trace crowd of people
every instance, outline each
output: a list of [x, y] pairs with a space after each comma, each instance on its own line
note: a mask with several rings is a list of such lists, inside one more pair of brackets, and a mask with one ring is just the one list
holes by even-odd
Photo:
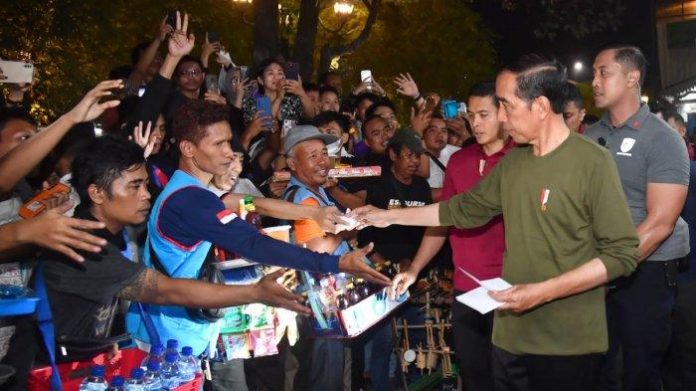
[[[142, 350], [149, 351], [155, 329], [161, 340], [176, 339], [208, 363], [211, 390], [285, 389], [318, 390], [397, 389], [392, 324], [381, 321], [356, 340], [306, 339], [291, 349], [285, 342], [279, 355], [262, 360], [227, 359], [216, 347], [219, 333], [209, 309], [259, 302], [309, 315], [302, 298], [277, 282], [283, 270], [268, 275], [254, 285], [220, 285], [200, 278], [216, 248], [259, 263], [319, 273], [348, 273], [399, 295], [407, 291], [433, 264], [453, 264], [455, 297], [479, 287], [467, 272], [482, 280], [501, 277], [513, 287], [489, 293], [502, 306], [484, 315], [454, 299], [451, 312], [452, 336], [463, 390], [696, 390], [696, 309], [690, 295], [696, 292], [696, 271], [690, 263], [690, 232], [696, 232], [696, 194], [693, 189], [694, 151], [683, 117], [671, 107], [650, 108], [640, 100], [647, 64], [639, 48], [627, 45], [608, 46], [599, 51], [593, 64], [593, 105], [605, 112], [600, 119], [586, 112], [586, 101], [557, 60], [529, 54], [502, 68], [494, 80], [476, 82], [455, 116], [447, 113], [437, 92], [425, 92], [406, 71], [392, 80], [399, 96], [389, 97], [376, 79], [361, 80], [352, 87], [337, 70], [323, 73], [317, 83], [302, 80], [282, 59], [268, 58], [249, 68], [236, 66], [219, 42], [206, 35], [198, 57], [192, 56], [197, 40], [188, 30], [188, 15], [177, 12], [175, 22], [163, 20], [156, 37], [133, 48], [133, 65], [116, 68], [69, 111], [41, 130], [28, 111], [31, 99], [28, 86], [11, 85], [0, 112], [0, 283], [34, 287], [38, 276], [44, 281], [55, 330], [55, 346], [45, 348], [34, 316], [0, 319], [0, 358], [17, 370], [7, 389], [24, 390], [30, 368], [47, 363], [53, 349], [59, 362], [82, 360], [111, 349], [113, 344], [130, 339]], [[291, 221], [295, 244], [274, 240], [237, 215], [239, 203], [252, 203], [265, 224]], [[332, 177], [328, 171], [336, 166], [378, 167], [379, 176], [349, 179]], [[32, 198], [61, 184], [70, 188], [42, 200], [39, 214], [20, 217]], [[363, 261], [367, 256], [374, 265], [393, 264], [398, 272], [391, 280]], [[411, 113], [398, 113], [393, 100], [407, 99]], [[220, 67], [219, 73], [212, 73], [211, 57]]]

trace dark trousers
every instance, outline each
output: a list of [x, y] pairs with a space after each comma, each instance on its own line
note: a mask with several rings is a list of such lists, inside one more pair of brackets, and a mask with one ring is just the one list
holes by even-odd
[[598, 371], [602, 361], [602, 354], [593, 354], [570, 356], [526, 355], [516, 355], [494, 346], [492, 350], [492, 362], [495, 391], [596, 391]]
[[672, 318], [672, 339], [669, 351], [663, 367], [664, 373], [664, 386], [667, 391], [689, 391], [696, 390], [696, 280], [680, 281], [677, 290], [676, 300]]
[[[483, 315], [454, 299], [452, 306], [452, 326], [456, 358], [465, 391], [493, 391], [493, 379], [491, 363], [493, 312]], [[455, 297], [462, 293], [455, 291]]]
[[358, 338], [351, 341], [351, 356], [352, 390], [365, 389], [363, 375], [365, 364], [365, 346], [368, 342], [372, 342], [369, 361], [369, 374], [373, 390], [389, 390], [391, 374], [389, 370], [389, 364], [392, 354], [394, 346], [391, 322], [391, 316], [377, 324]]
[[[601, 383], [601, 390], [619, 390], [619, 380], [623, 386], [623, 390], [628, 391], [644, 390], [649, 391], [662, 391], [660, 367], [670, 341], [671, 329], [671, 315], [674, 304], [675, 288], [667, 283], [667, 274], [676, 275], [676, 261], [662, 262], [643, 261], [631, 276], [617, 280], [614, 288], [610, 289], [607, 299], [607, 319], [609, 335], [609, 348], [603, 368]], [[623, 371], [620, 371], [619, 362], [623, 362]], [[673, 268], [674, 272], [667, 273], [668, 268]]]

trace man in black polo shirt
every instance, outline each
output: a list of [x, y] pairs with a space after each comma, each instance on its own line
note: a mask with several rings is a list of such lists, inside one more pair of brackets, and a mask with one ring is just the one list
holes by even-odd
[[638, 267], [631, 276], [616, 280], [607, 297], [607, 319], [609, 331], [609, 348], [603, 389], [618, 390], [617, 358], [620, 350], [623, 358], [623, 390], [662, 390], [660, 378], [660, 366], [670, 339], [671, 315], [674, 302], [678, 261], [689, 253], [688, 225], [679, 216], [686, 198], [689, 181], [689, 163], [685, 143], [665, 122], [650, 113], [647, 105], [641, 105], [641, 86], [645, 76], [647, 63], [639, 48], [630, 46], [610, 46], [598, 54], [594, 63], [593, 91], [596, 107], [608, 110], [602, 119], [586, 130], [585, 134], [607, 148], [616, 161], [623, 188], [640, 241]]

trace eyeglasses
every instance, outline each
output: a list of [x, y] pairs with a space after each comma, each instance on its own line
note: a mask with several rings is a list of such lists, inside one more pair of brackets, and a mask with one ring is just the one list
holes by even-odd
[[202, 70], [198, 69], [194, 69], [190, 70], [182, 70], [178, 73], [180, 77], [186, 77], [184, 76], [192, 77], [196, 77], [203, 74], [204, 73]]

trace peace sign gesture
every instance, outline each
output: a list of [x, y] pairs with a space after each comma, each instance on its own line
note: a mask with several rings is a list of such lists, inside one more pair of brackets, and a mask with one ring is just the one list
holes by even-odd
[[188, 14], [185, 13], [182, 20], [180, 12], [177, 10], [176, 24], [176, 28], [172, 33], [168, 43], [168, 52], [171, 56], [180, 58], [190, 53], [194, 47], [195, 41], [195, 37], [192, 33], [187, 35], [188, 23]]

